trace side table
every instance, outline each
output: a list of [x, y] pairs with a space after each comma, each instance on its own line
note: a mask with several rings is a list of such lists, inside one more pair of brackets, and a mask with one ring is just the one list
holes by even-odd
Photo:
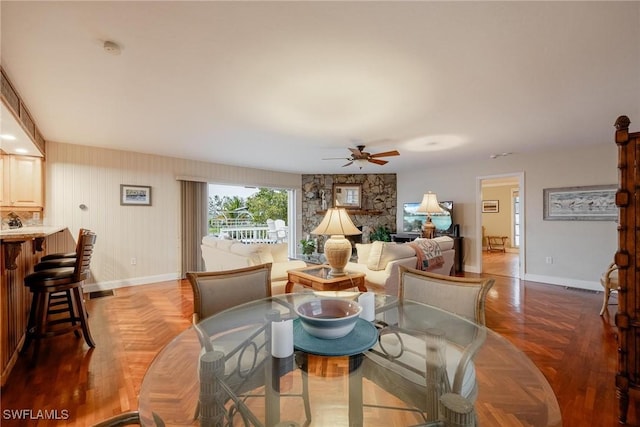
[[319, 291], [340, 291], [357, 287], [360, 292], [368, 292], [365, 283], [365, 274], [357, 272], [347, 272], [344, 276], [330, 276], [331, 267], [327, 265], [322, 265], [318, 266], [314, 266], [298, 269], [288, 270], [288, 281], [285, 288], [285, 293], [291, 293], [295, 283]]

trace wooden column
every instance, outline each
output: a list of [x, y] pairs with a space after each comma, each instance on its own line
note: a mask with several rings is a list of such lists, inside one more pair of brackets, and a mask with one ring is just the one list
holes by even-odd
[[640, 396], [640, 255], [638, 251], [640, 237], [640, 132], [628, 133], [630, 121], [627, 116], [620, 116], [616, 121], [615, 141], [618, 147], [619, 186], [616, 196], [616, 205], [620, 208], [618, 234], [618, 250], [615, 255], [615, 261], [619, 268], [619, 302], [615, 322], [618, 329], [618, 371], [615, 378], [619, 407], [619, 422], [626, 423], [630, 396], [636, 401]]

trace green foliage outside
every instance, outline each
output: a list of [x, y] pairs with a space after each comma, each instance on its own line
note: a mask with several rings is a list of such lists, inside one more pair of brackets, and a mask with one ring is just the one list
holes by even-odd
[[253, 216], [255, 222], [261, 224], [265, 224], [267, 219], [278, 219], [287, 220], [287, 215], [288, 195], [286, 190], [276, 190], [264, 188], [260, 188], [257, 193], [247, 198], [246, 206], [248, 210]]
[[267, 219], [280, 219], [287, 220], [288, 195], [286, 190], [277, 190], [265, 188], [260, 188], [258, 192], [246, 199], [238, 196], [225, 196], [221, 197], [217, 195], [210, 196], [208, 202], [209, 232], [214, 234], [219, 232], [219, 223], [224, 220], [232, 220], [238, 222], [246, 223], [246, 225], [265, 225]]

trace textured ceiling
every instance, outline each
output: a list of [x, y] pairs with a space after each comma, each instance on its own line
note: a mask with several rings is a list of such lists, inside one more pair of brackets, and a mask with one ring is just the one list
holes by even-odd
[[[612, 142], [614, 119], [623, 113], [640, 122], [640, 2], [205, 2], [114, 2], [1, 1], [1, 63], [27, 103], [44, 136], [50, 141], [115, 148], [220, 163], [302, 173], [358, 172], [357, 166], [341, 167], [347, 161], [322, 159], [349, 156], [347, 148], [363, 143], [371, 153], [396, 149], [402, 153], [384, 166], [369, 165], [360, 172], [392, 172], [439, 163], [476, 159], [489, 160], [491, 154], [511, 152], [515, 155], [559, 146], [574, 147]], [[107, 39], [122, 47], [119, 55], [108, 54], [102, 47]]]

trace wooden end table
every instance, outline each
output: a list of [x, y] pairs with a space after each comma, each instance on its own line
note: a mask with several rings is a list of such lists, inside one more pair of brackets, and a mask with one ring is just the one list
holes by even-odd
[[327, 265], [312, 266], [288, 271], [288, 280], [285, 289], [285, 293], [291, 293], [294, 284], [299, 284], [305, 287], [308, 287], [318, 291], [340, 291], [356, 287], [362, 292], [368, 292], [365, 283], [365, 274], [356, 272], [346, 272], [346, 275], [333, 277], [329, 275], [331, 267]]

